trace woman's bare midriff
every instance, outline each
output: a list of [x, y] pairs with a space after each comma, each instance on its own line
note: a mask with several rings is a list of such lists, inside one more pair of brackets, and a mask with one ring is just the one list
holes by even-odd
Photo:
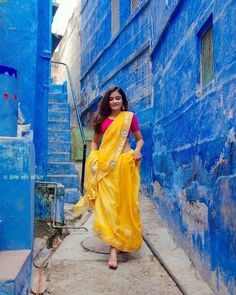
[[127, 139], [123, 148], [122, 153], [128, 152], [130, 149], [131, 151], [131, 149], [128, 139]]

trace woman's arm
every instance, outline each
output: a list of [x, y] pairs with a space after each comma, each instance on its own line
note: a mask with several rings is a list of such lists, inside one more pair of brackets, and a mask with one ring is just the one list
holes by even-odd
[[91, 144], [91, 151], [99, 150], [98, 149], [98, 145], [100, 140], [102, 136], [102, 133], [95, 133], [94, 131], [94, 133]]
[[144, 144], [144, 139], [143, 141], [142, 135], [140, 130], [137, 131], [133, 133], [136, 141], [136, 147], [134, 151], [134, 159], [136, 162], [140, 160], [142, 158], [141, 151], [142, 148]]

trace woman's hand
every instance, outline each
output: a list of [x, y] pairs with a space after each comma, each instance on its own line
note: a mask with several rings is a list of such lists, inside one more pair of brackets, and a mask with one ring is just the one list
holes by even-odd
[[138, 131], [134, 132], [134, 136], [136, 141], [136, 147], [134, 151], [134, 155], [133, 157], [136, 164], [140, 161], [142, 157], [141, 152], [142, 146], [143, 148], [144, 143], [141, 132], [139, 129]]
[[100, 140], [102, 136], [102, 135], [100, 132], [99, 134], [95, 133], [94, 132], [93, 137], [91, 144], [91, 151], [95, 151], [98, 150], [98, 145]]
[[133, 158], [135, 162], [136, 163], [141, 160], [142, 156], [140, 150], [136, 149], [134, 150], [134, 154]]

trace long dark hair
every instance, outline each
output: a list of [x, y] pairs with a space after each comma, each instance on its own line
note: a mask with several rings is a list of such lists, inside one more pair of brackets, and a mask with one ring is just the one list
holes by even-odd
[[110, 115], [112, 111], [110, 108], [109, 99], [111, 93], [117, 90], [120, 94], [122, 98], [123, 108], [122, 106], [122, 111], [127, 111], [128, 109], [128, 100], [125, 93], [120, 87], [116, 86], [114, 87], [109, 89], [104, 93], [102, 98], [99, 104], [97, 113], [94, 120], [93, 125], [93, 127], [96, 133], [101, 133], [101, 125], [102, 121]]

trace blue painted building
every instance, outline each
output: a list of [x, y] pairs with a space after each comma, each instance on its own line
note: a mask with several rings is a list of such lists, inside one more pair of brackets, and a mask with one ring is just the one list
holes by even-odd
[[[34, 134], [34, 139], [37, 170], [37, 176], [42, 177], [46, 175], [47, 151], [47, 123], [48, 101], [49, 75], [51, 51], [51, 25], [52, 17], [51, 0], [44, 1], [42, 0], [32, 0], [28, 1], [0, 1], [0, 34], [1, 38], [0, 45], [0, 65], [4, 65], [16, 69], [18, 78], [18, 100], [27, 124], [31, 124]], [[5, 126], [2, 120], [1, 125]]]
[[145, 141], [142, 165], [142, 189], [154, 200], [158, 211], [179, 245], [183, 247], [206, 281], [217, 294], [235, 294], [236, 252], [236, 206], [235, 191], [236, 183], [235, 114], [236, 110], [235, 95], [236, 65], [236, 25], [235, 21], [236, 9], [235, 1], [207, 0], [164, 0], [160, 1], [148, 0], [111, 0], [97, 1], [82, 1], [81, 16], [81, 99], [85, 105], [91, 106], [104, 91], [111, 86], [118, 85], [125, 90], [130, 100], [131, 109], [137, 114]]
[[[0, 294], [26, 294], [31, 282], [32, 253], [34, 225], [34, 188], [35, 180], [43, 180], [47, 173], [47, 144], [48, 104], [49, 72], [50, 68], [52, 5], [51, 0], [7, 1], [0, 1], [0, 76], [1, 81], [0, 90], [1, 109], [0, 114], [0, 208]], [[25, 124], [31, 124], [31, 133], [24, 137], [16, 137], [18, 101], [20, 102], [21, 110], [25, 118]]]

